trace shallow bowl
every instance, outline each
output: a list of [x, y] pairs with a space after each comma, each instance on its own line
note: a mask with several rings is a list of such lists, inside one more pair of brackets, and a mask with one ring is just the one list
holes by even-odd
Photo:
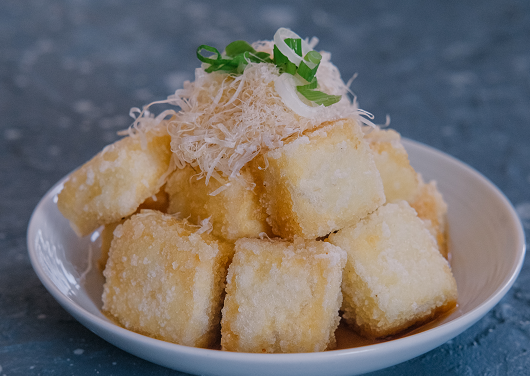
[[448, 315], [405, 336], [380, 343], [368, 344], [357, 341], [350, 332], [342, 330], [338, 349], [319, 353], [279, 354], [259, 354], [235, 353], [187, 347], [150, 338], [127, 330], [115, 324], [101, 313], [102, 276], [95, 266], [99, 255], [99, 231], [90, 237], [78, 238], [70, 228], [68, 222], [57, 209], [56, 200], [65, 179], [61, 180], [44, 196], [35, 209], [29, 224], [27, 237], [29, 254], [34, 270], [46, 288], [63, 307], [82, 324], [107, 341], [134, 355], [166, 367], [189, 373], [207, 375], [328, 375], [354, 375], [377, 370], [414, 358], [450, 340], [478, 321], [499, 302], [513, 284], [521, 268], [525, 252], [524, 230], [511, 204], [498, 188], [475, 170], [446, 154], [414, 141], [403, 140], [413, 167], [423, 175], [426, 181], [435, 179], [449, 207], [448, 214], [453, 273], [457, 282], [459, 294], [458, 307]]

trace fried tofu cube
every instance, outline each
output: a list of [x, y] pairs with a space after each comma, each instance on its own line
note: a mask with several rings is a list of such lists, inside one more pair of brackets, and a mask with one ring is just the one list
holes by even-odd
[[447, 259], [449, 258], [448, 239], [447, 210], [447, 205], [438, 189], [435, 180], [425, 184], [420, 175], [419, 177], [420, 183], [417, 195], [411, 203], [411, 205], [416, 211], [418, 215], [425, 223], [431, 233], [437, 241], [440, 253]]
[[114, 231], [117, 227], [119, 225], [124, 223], [126, 219], [109, 224], [103, 226], [100, 234], [101, 242], [101, 253], [100, 257], [97, 262], [97, 266], [100, 271], [104, 271], [108, 260], [111, 244], [114, 237]]
[[371, 129], [366, 133], [365, 138], [368, 142], [373, 153], [375, 162], [382, 179], [387, 202], [394, 202], [400, 200], [405, 200], [409, 202], [416, 196], [419, 185], [417, 174], [411, 165], [408, 158], [408, 154], [401, 142], [401, 137], [399, 133], [391, 129], [384, 129], [377, 128]]
[[391, 129], [382, 130], [378, 128], [368, 130], [365, 136], [374, 155], [374, 159], [382, 179], [387, 202], [394, 202], [405, 199], [417, 212], [419, 217], [425, 221], [428, 228], [437, 240], [440, 253], [448, 259], [447, 232], [447, 223], [446, 218], [447, 206], [434, 181], [428, 184], [424, 183], [421, 175], [416, 172], [410, 164], [407, 153], [401, 142], [399, 133]]
[[[112, 240], [114, 236], [113, 233], [116, 227], [130, 217], [126, 217], [119, 221], [104, 225], [100, 233], [101, 241], [101, 255], [97, 262], [98, 269], [102, 271], [105, 269]], [[168, 204], [168, 198], [166, 193], [163, 188], [156, 194], [146, 199], [139, 207], [136, 212], [145, 209], [157, 210], [162, 212], [166, 212]]]
[[410, 327], [424, 322], [455, 307], [457, 299], [457, 286], [448, 263], [438, 251], [435, 240], [407, 202], [401, 201], [382, 206], [357, 224], [330, 235], [328, 241], [340, 247], [348, 253], [348, 260], [344, 271], [342, 287], [344, 298], [342, 309], [344, 311], [343, 318], [351, 326], [367, 337], [376, 338], [397, 334]]
[[260, 177], [264, 190], [262, 202], [266, 209], [273, 233], [281, 237], [292, 240], [296, 235], [305, 239], [313, 239], [324, 236], [345, 226], [352, 225], [384, 203], [385, 199], [382, 181], [371, 152], [358, 123], [351, 119], [344, 119], [329, 123], [325, 123], [318, 129], [286, 141], [284, 146], [267, 152], [254, 160], [254, 169]]
[[104, 272], [105, 280], [103, 296], [103, 310], [112, 316], [127, 329], [155, 338], [188, 346], [201, 347], [212, 347], [218, 340], [220, 332], [220, 317], [224, 293], [227, 267], [233, 255], [233, 245], [220, 240], [212, 235], [200, 231], [197, 226], [191, 226], [185, 221], [157, 211], [143, 210], [115, 228], [108, 261]]
[[154, 210], [166, 213], [169, 205], [169, 197], [165, 190], [165, 185], [160, 188], [160, 189], [157, 193], [149, 197], [138, 207], [137, 212], [144, 209]]
[[164, 130], [157, 131], [153, 130], [141, 135], [128, 136], [106, 147], [92, 159], [71, 174], [69, 178], [64, 184], [63, 190], [59, 193], [57, 205], [62, 214], [70, 221], [71, 226], [79, 236], [86, 236], [102, 225], [116, 222], [136, 211], [140, 204], [150, 197], [156, 194], [164, 183], [161, 178], [168, 170], [171, 156], [170, 143], [170, 137]]
[[188, 165], [184, 168], [174, 171], [169, 178], [165, 189], [169, 196], [168, 213], [178, 213], [180, 217], [187, 218], [193, 223], [199, 224], [201, 220], [210, 217], [213, 225], [213, 234], [227, 240], [234, 241], [243, 237], [258, 238], [262, 232], [272, 236], [271, 228], [266, 221], [266, 214], [259, 201], [259, 196], [254, 190], [255, 184], [252, 176], [248, 170], [244, 168], [238, 177], [229, 179], [226, 186], [211, 178], [207, 186], [204, 179], [197, 179], [198, 171]]
[[335, 347], [335, 338], [334, 334], [340, 319], [338, 312], [342, 301], [341, 286], [342, 271], [346, 261], [346, 253], [338, 247], [325, 242], [311, 240], [307, 242], [298, 237], [294, 242], [264, 239], [240, 239], [235, 244], [235, 255], [228, 272], [225, 302], [222, 315], [221, 344], [223, 350], [258, 353], [283, 353], [323, 351]]

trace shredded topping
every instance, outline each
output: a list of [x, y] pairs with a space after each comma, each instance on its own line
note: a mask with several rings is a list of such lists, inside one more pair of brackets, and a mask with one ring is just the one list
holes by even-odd
[[[341, 80], [339, 71], [330, 61], [330, 53], [322, 52], [322, 59], [316, 75], [321, 89], [330, 94], [343, 96], [339, 102], [328, 107], [320, 106], [311, 107], [311, 113], [309, 117], [302, 116], [285, 102], [275, 88], [275, 81], [281, 76], [278, 67], [270, 63], [258, 63], [249, 61], [241, 75], [235, 76], [220, 72], [206, 73], [207, 63], [195, 70], [195, 82], [185, 81], [183, 89], [178, 90], [165, 100], [151, 103], [142, 110], [135, 108], [131, 109], [131, 114], [135, 119], [130, 133], [142, 133], [165, 121], [168, 131], [172, 138], [171, 145], [174, 164], [181, 169], [188, 165], [201, 168], [199, 177], [205, 177], [206, 185], [212, 177], [222, 183], [226, 183], [226, 178], [237, 176], [242, 167], [254, 158], [260, 151], [273, 149], [283, 145], [283, 140], [292, 135], [301, 136], [304, 131], [315, 128], [323, 122], [346, 118], [353, 118], [365, 124], [373, 125], [366, 117], [371, 118], [371, 114], [359, 109], [354, 98], [353, 103], [348, 99], [349, 87]], [[274, 42], [255, 42], [252, 46], [256, 51], [272, 53]], [[151, 106], [162, 103], [177, 107], [177, 109], [169, 108], [155, 116], [149, 111]]]

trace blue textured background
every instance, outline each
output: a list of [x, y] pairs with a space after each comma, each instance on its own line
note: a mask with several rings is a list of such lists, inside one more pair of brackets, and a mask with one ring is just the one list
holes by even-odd
[[[352, 86], [362, 108], [372, 112], [380, 124], [389, 113], [393, 127], [406, 136], [444, 151], [464, 161], [493, 181], [514, 204], [528, 232], [530, 228], [530, 2], [525, 0], [441, 1], [247, 1], [1, 0], [0, 5], [0, 375], [183, 375], [131, 356], [95, 336], [66, 313], [45, 290], [31, 268], [25, 243], [25, 233], [29, 217], [38, 200], [55, 182], [117, 138], [116, 131], [129, 126], [128, 109], [165, 97], [191, 78], [196, 65], [195, 50], [199, 44], [211, 44], [221, 49], [234, 39], [271, 39], [278, 26], [290, 27], [302, 36], [319, 36], [319, 48], [330, 51], [345, 80], [359, 73]], [[450, 342], [422, 356], [373, 375], [526, 375], [530, 373], [530, 268], [528, 259], [512, 290], [483, 320]]]

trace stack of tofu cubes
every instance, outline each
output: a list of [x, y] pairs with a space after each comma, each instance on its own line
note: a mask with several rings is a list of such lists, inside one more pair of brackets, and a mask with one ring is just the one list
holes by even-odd
[[[144, 191], [132, 209], [122, 210], [117, 204], [125, 200], [114, 177], [126, 175], [132, 166], [121, 167], [105, 150], [71, 175], [59, 197], [58, 206], [80, 235], [86, 235], [102, 224], [104, 277], [103, 310], [128, 329], [156, 338], [184, 345], [213, 348], [220, 340], [221, 350], [260, 353], [281, 353], [324, 351], [336, 347], [335, 333], [341, 318], [352, 328], [366, 337], [379, 338], [395, 335], [453, 308], [457, 299], [456, 285], [447, 258], [446, 204], [433, 182], [426, 184], [411, 166], [398, 133], [389, 129], [363, 129], [355, 119], [340, 119], [286, 140], [282, 147], [262, 152], [224, 185], [211, 178], [209, 185], [196, 177], [200, 171], [189, 165], [165, 177], [166, 153], [150, 153], [150, 144], [160, 150], [160, 143], [148, 143], [144, 153], [157, 154], [141, 170], [160, 171], [156, 184], [151, 184], [136, 171], [127, 188], [128, 192]], [[113, 214], [102, 219], [96, 215], [102, 191], [110, 192], [106, 211]], [[97, 175], [104, 171], [107, 188], [101, 190]], [[130, 153], [130, 146], [125, 146], [124, 154]]]

